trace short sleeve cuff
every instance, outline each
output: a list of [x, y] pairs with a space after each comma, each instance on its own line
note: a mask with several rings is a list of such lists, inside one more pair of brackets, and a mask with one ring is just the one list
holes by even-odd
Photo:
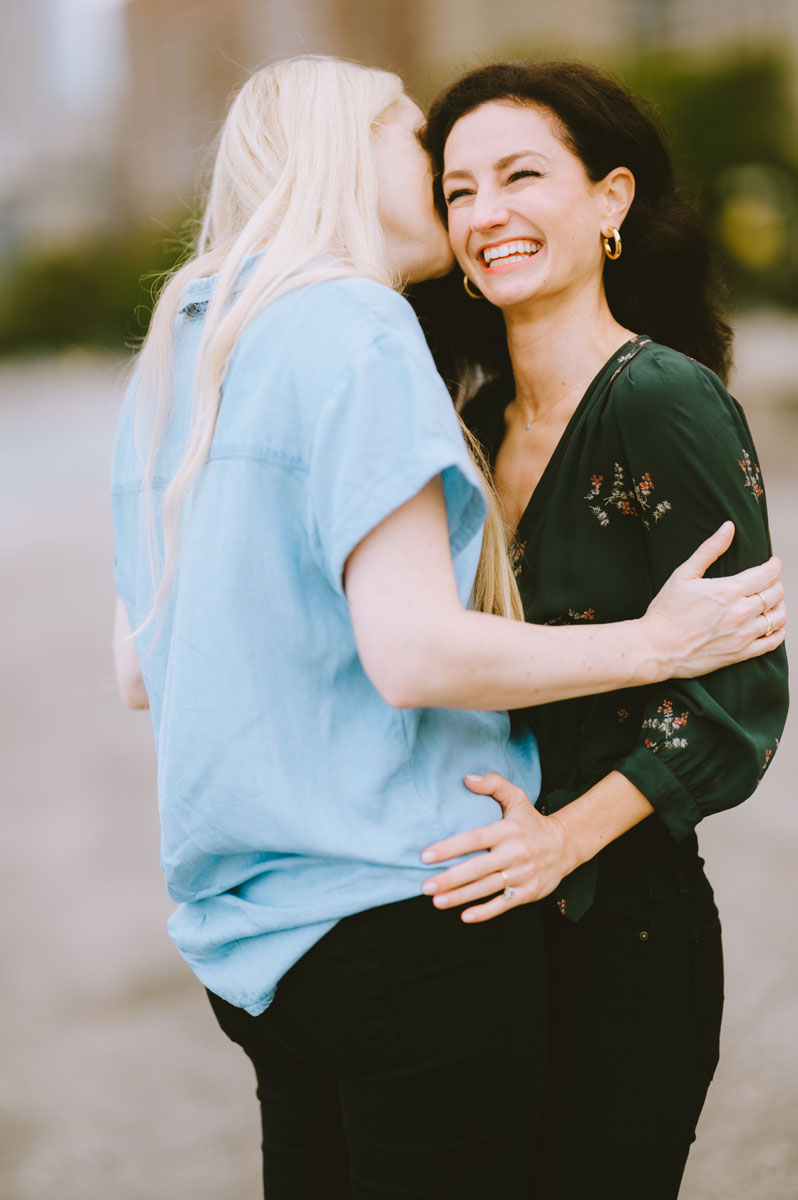
[[632, 782], [644, 795], [675, 840], [681, 840], [691, 833], [702, 818], [701, 810], [692, 796], [680, 780], [663, 761], [646, 748], [639, 746], [616, 766], [617, 770]]
[[424, 456], [419, 455], [418, 448], [392, 461], [389, 474], [373, 482], [367, 490], [355, 492], [333, 529], [328, 532], [326, 560], [333, 585], [342, 592], [344, 565], [355, 547], [375, 528], [392, 513], [419, 493], [425, 485], [438, 476], [442, 476], [452, 554], [457, 555], [481, 530], [487, 510], [487, 503], [474, 468], [467, 462], [460, 460], [451, 443], [441, 439], [426, 443]]

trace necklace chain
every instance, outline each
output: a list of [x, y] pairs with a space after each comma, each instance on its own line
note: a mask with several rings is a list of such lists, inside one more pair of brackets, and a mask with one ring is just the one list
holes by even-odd
[[[524, 421], [524, 427], [525, 431], [529, 431], [533, 425], [539, 421], [566, 399], [573, 394], [574, 388], [572, 388], [542, 412], [528, 421]], [[631, 334], [627, 340], [638, 344], [640, 340], [640, 335], [636, 334]], [[617, 355], [623, 347], [623, 345], [616, 350], [615, 355]], [[514, 402], [517, 404], [517, 397]]]
[[557, 406], [569, 397], [572, 393], [573, 389], [561, 397], [542, 412], [528, 421], [524, 422], [524, 427], [527, 432], [531, 428], [533, 424], [538, 422]]

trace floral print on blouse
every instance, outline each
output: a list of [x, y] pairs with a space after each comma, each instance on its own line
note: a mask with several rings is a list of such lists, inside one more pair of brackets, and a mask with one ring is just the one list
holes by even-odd
[[[757, 455], [742, 410], [711, 370], [677, 352], [638, 336], [621, 348], [596, 376], [571, 419], [518, 525], [514, 566], [527, 620], [538, 623], [609, 622], [639, 617], [673, 570], [728, 518], [737, 528], [731, 548], [707, 573], [725, 576], [766, 560], [771, 553], [765, 492]], [[772, 759], [785, 723], [788, 702], [786, 653], [781, 649], [694, 680], [681, 680], [555, 703], [526, 711], [539, 740], [543, 772], [542, 806], [554, 812], [614, 769], [626, 775], [648, 799], [674, 838], [685, 838], [704, 816], [739, 804], [751, 794]], [[512, 386], [503, 380], [485, 384], [462, 414], [493, 463], [504, 434], [504, 409], [512, 398]]]

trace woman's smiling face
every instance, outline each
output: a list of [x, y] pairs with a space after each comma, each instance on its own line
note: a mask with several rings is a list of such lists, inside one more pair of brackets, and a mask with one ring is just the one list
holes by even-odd
[[449, 236], [460, 266], [490, 302], [506, 310], [539, 299], [551, 300], [601, 286], [603, 259], [601, 236], [612, 222], [606, 180], [595, 185], [589, 178], [580, 159], [561, 141], [556, 120], [546, 109], [503, 101], [489, 102], [463, 116], [454, 124], [445, 146], [442, 185], [448, 208]]

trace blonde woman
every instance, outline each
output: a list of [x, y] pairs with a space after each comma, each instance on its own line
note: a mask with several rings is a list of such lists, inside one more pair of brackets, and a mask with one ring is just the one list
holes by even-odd
[[[492, 818], [495, 802], [462, 787], [466, 770], [537, 780], [536, 746], [529, 735], [512, 739], [506, 709], [710, 669], [773, 648], [784, 620], [777, 561], [725, 581], [699, 578], [732, 537], [724, 528], [675, 573], [644, 617], [596, 629], [540, 628], [512, 619], [521, 613], [496, 516], [485, 522], [485, 491], [414, 316], [399, 289], [450, 269], [451, 251], [433, 205], [427, 159], [416, 137], [423, 118], [395, 76], [333, 60], [308, 58], [281, 62], [255, 74], [238, 95], [223, 130], [198, 250], [163, 291], [119, 427], [113, 484], [120, 636], [132, 625], [144, 683], [125, 685], [132, 703], [150, 702], [158, 752], [163, 868], [177, 908], [169, 923], [174, 943], [207, 988], [221, 1027], [254, 1061], [262, 1110], [265, 1194], [280, 1197], [485, 1197], [523, 1188], [527, 1178], [527, 1139], [538, 1109], [545, 1051], [544, 984], [538, 915], [532, 905], [474, 929], [423, 899], [420, 848]], [[759, 591], [771, 601], [773, 634], [761, 638]]]

